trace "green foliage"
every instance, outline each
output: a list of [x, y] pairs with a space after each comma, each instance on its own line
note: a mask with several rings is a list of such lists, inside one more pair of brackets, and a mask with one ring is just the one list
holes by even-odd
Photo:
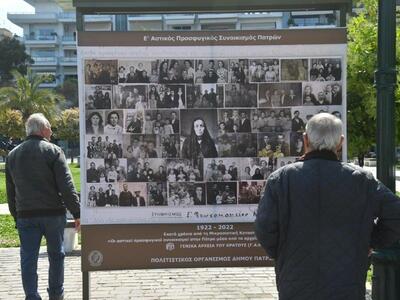
[[71, 163], [69, 166], [69, 167], [71, 171], [74, 183], [75, 186], [78, 192], [80, 192], [80, 169], [79, 165], [75, 163]]
[[69, 142], [79, 142], [79, 108], [75, 108], [67, 109], [61, 112], [61, 114], [55, 118], [55, 123], [52, 125], [56, 128], [55, 131], [55, 137], [58, 139], [66, 140]]
[[23, 75], [17, 71], [11, 71], [11, 72], [15, 79], [15, 86], [11, 87], [6, 87], [0, 88], [0, 110], [9, 109], [19, 110], [21, 112], [24, 123], [32, 113], [43, 113], [51, 122], [56, 114], [56, 104], [64, 99], [63, 95], [59, 95], [52, 90], [48, 89], [39, 88], [40, 84], [46, 81], [46, 76], [40, 75], [33, 75], [30, 71], [27, 75]]
[[22, 116], [22, 113], [18, 110], [9, 109], [5, 109], [5, 110], [0, 111], [0, 134], [7, 137], [16, 138], [20, 138], [24, 137], [24, 124]]
[[66, 107], [77, 107], [78, 105], [78, 81], [75, 79], [66, 79], [63, 84], [56, 87], [56, 92], [64, 96], [66, 100]]
[[28, 64], [33, 62], [30, 56], [26, 52], [25, 46], [19, 42], [19, 40], [14, 37], [10, 38], [6, 37], [0, 41], [0, 72], [1, 82], [5, 83], [13, 78], [11, 71], [14, 69], [18, 70], [21, 74], [26, 74]]
[[[351, 19], [348, 25], [348, 61], [347, 76], [348, 84], [347, 88], [348, 110], [347, 114], [349, 155], [351, 158], [362, 153], [367, 153], [370, 147], [375, 144], [376, 136], [376, 89], [374, 85], [374, 73], [377, 68], [378, 17], [377, 13], [378, 7], [378, 0], [364, 0], [356, 2], [358, 6], [364, 5], [361, 13]], [[400, 106], [396, 104], [396, 112], [398, 125], [400, 120]], [[397, 49], [400, 49], [400, 32], [398, 29], [397, 36]], [[396, 95], [397, 103], [400, 98], [400, 94], [398, 90]], [[400, 62], [398, 57], [397, 66], [400, 67]]]
[[6, 203], [7, 201], [6, 192], [5, 175], [4, 164], [3, 162], [0, 166], [0, 204]]
[[15, 230], [15, 223], [13, 217], [10, 215], [0, 215], [0, 247], [4, 248], [5, 247], [19, 247], [20, 244], [18, 235], [17, 230], [16, 228]]

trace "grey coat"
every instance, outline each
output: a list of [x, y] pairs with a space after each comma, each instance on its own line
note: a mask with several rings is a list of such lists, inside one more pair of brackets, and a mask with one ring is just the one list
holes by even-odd
[[64, 215], [66, 207], [73, 214], [74, 218], [80, 218], [80, 212], [79, 199], [73, 184], [72, 177], [62, 150], [57, 146], [38, 136], [29, 136], [24, 142], [12, 150], [9, 154], [6, 161], [6, 185], [8, 202], [10, 211], [14, 218], [21, 218], [41, 216]]
[[[259, 205], [256, 221], [256, 234], [262, 246], [270, 257], [274, 258], [280, 300], [358, 300], [365, 299], [365, 283], [368, 266], [368, 252], [370, 247], [379, 248], [389, 246], [400, 238], [400, 199], [383, 185], [375, 180], [372, 174], [360, 168], [339, 162], [334, 153], [327, 151], [316, 151], [306, 155], [304, 160], [284, 167], [273, 173], [268, 179], [264, 195]], [[376, 218], [380, 218], [377, 225], [373, 225]]]

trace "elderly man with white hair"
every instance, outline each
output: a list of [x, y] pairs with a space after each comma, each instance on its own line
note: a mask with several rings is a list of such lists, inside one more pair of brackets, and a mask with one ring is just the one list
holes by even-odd
[[31, 114], [26, 123], [26, 140], [10, 152], [6, 161], [6, 186], [9, 209], [16, 222], [20, 240], [21, 271], [23, 287], [26, 295], [26, 299], [33, 300], [41, 299], [38, 290], [38, 284], [37, 265], [40, 245], [42, 237], [46, 238], [49, 263], [48, 293], [50, 300], [63, 300], [64, 266], [64, 259], [65, 255], [63, 247], [64, 229], [66, 222], [66, 208], [70, 211], [75, 219], [75, 227], [79, 231], [80, 223], [80, 210], [79, 199], [73, 183], [71, 174], [63, 152], [59, 147], [49, 142], [52, 132], [50, 123], [41, 113]]
[[342, 122], [335, 116], [325, 113], [320, 113], [311, 118], [307, 123], [304, 135], [305, 155], [297, 162], [278, 169], [268, 179], [263, 197], [259, 205], [255, 224], [257, 237], [268, 255], [275, 260], [276, 281], [280, 300], [365, 300], [365, 283], [368, 266], [368, 256], [371, 248], [381, 248], [389, 246], [400, 239], [400, 200], [370, 173], [358, 167], [339, 161], [337, 154], [340, 150], [344, 139], [342, 132]]

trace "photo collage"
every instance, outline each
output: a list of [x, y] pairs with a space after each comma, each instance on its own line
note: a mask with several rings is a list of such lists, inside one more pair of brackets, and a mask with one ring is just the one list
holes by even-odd
[[88, 207], [129, 207], [257, 204], [262, 196], [263, 187], [268, 176], [280, 167], [294, 162], [304, 153], [303, 134], [307, 121], [318, 112], [328, 112], [342, 119], [343, 90], [342, 79], [342, 58], [316, 58], [170, 59], [139, 60], [135, 59], [89, 59], [84, 61], [84, 92], [86, 128], [85, 148], [87, 189], [86, 202]]

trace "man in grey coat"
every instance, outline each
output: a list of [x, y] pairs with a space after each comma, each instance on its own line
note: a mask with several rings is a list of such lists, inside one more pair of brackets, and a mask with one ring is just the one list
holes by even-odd
[[304, 138], [306, 153], [299, 161], [279, 169], [269, 177], [263, 197], [259, 205], [256, 221], [256, 234], [262, 246], [270, 257], [275, 259], [276, 282], [281, 300], [365, 300], [365, 283], [368, 266], [368, 256], [370, 249], [387, 247], [400, 239], [400, 200], [388, 189], [374, 178], [372, 174], [358, 167], [338, 161], [337, 153], [341, 148], [344, 137], [342, 133], [342, 121], [331, 114], [322, 113], [314, 116], [308, 121]]
[[26, 122], [27, 139], [9, 153], [6, 163], [6, 181], [7, 197], [10, 211], [15, 220], [20, 240], [21, 272], [23, 286], [27, 300], [39, 300], [37, 266], [40, 245], [42, 237], [46, 238], [49, 261], [49, 286], [48, 291], [50, 300], [63, 300], [64, 264], [65, 255], [63, 247], [64, 229], [66, 222], [66, 208], [71, 212], [75, 220], [75, 228], [79, 231], [80, 223], [80, 210], [79, 201], [63, 151], [57, 146], [49, 142], [52, 132], [50, 122], [41, 114], [32, 114]]

